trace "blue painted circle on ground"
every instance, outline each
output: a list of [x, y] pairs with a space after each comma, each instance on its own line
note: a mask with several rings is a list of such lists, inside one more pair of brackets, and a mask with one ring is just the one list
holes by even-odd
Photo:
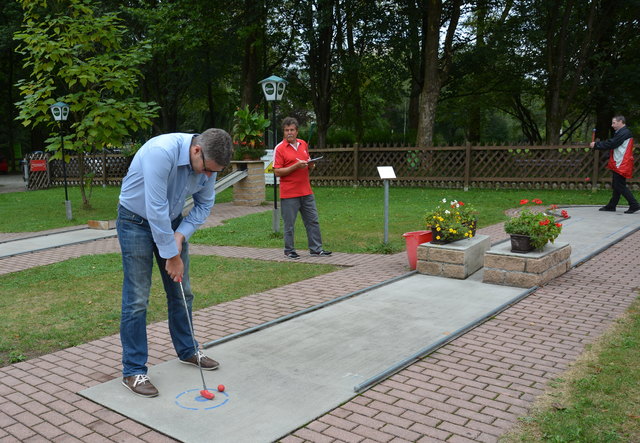
[[176, 397], [175, 404], [184, 409], [197, 411], [206, 410], [212, 410], [222, 406], [228, 402], [230, 398], [226, 391], [222, 392], [212, 391], [215, 395], [215, 398], [211, 400], [205, 398], [200, 395], [200, 389], [191, 389], [178, 394]]

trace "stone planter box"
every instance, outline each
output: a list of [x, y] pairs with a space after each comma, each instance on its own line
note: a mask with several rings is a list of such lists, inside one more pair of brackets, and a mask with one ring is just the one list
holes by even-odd
[[512, 253], [510, 242], [506, 241], [492, 248], [485, 253], [484, 264], [483, 282], [487, 283], [526, 288], [542, 285], [568, 271], [571, 267], [570, 259], [571, 249], [570, 244], [557, 242], [553, 244], [547, 244], [542, 251], [533, 251], [526, 253]]
[[460, 240], [452, 243], [441, 245], [437, 245], [430, 243], [424, 243], [418, 246], [417, 257], [417, 270], [419, 273], [450, 278], [465, 279], [483, 266], [485, 252], [490, 249], [490, 238], [486, 235], [478, 235], [470, 239]]
[[265, 186], [264, 163], [262, 160], [232, 161], [233, 171], [244, 169], [248, 170], [248, 176], [244, 179], [234, 185], [233, 190], [234, 199], [233, 204], [237, 206], [260, 206], [265, 200]]
[[90, 229], [104, 230], [108, 230], [115, 229], [116, 227], [116, 221], [114, 220], [88, 220], [87, 224]]

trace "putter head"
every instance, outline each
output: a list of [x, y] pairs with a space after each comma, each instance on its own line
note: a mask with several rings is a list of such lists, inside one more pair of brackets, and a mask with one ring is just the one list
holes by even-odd
[[215, 396], [212, 392], [203, 389], [203, 390], [200, 391], [200, 395], [205, 398], [209, 400], [211, 400], [215, 398]]

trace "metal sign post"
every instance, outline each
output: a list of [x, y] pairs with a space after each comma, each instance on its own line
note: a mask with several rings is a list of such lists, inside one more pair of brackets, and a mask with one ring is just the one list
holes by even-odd
[[380, 178], [383, 179], [384, 189], [384, 243], [387, 244], [388, 242], [388, 230], [389, 208], [389, 179], [395, 179], [396, 177], [394, 170], [392, 166], [378, 166], [377, 168]]
[[[262, 86], [264, 95], [267, 101], [272, 103], [272, 112], [273, 142], [274, 156], [273, 160], [275, 160], [275, 148], [278, 143], [277, 138], [276, 111], [276, 102], [282, 100], [284, 92], [286, 87], [287, 81], [277, 76], [271, 76], [258, 82]], [[278, 233], [280, 229], [280, 213], [278, 212], [277, 199], [277, 192], [278, 182], [274, 171], [273, 175], [274, 183], [274, 204], [272, 220], [273, 229], [274, 233]]]
[[66, 217], [69, 221], [73, 219], [72, 212], [71, 203], [68, 197], [67, 184], [67, 179], [65, 155], [64, 143], [64, 139], [62, 127], [62, 122], [66, 121], [68, 117], [70, 109], [66, 103], [62, 102], [58, 102], [50, 106], [50, 110], [54, 118], [58, 123], [61, 142], [61, 146], [62, 162], [64, 179], [65, 199]]
[[[272, 219], [272, 225], [274, 234], [280, 232], [280, 214], [278, 210], [278, 203], [277, 205], [278, 197], [278, 180], [274, 170], [273, 172], [273, 179], [274, 201], [274, 205]], [[273, 133], [273, 142], [274, 156], [273, 161], [275, 161], [275, 148], [277, 144], [277, 136], [276, 113], [276, 101], [272, 101], [273, 115], [272, 121]]]

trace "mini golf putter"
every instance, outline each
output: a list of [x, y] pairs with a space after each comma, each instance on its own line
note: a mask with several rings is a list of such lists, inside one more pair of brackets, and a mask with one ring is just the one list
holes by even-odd
[[210, 400], [215, 398], [214, 394], [208, 390], [205, 382], [203, 372], [200, 361], [200, 357], [197, 349], [194, 331], [189, 317], [188, 306], [186, 300], [182, 283], [182, 279], [178, 280], [187, 318], [187, 323], [188, 323], [194, 345], [195, 353], [202, 381], [203, 387], [200, 391], [200, 395], [204, 398]]
[[[213, 400], [215, 397], [215, 395], [211, 392], [205, 389], [204, 389], [200, 391], [200, 395], [204, 398], [209, 400]], [[206, 386], [205, 387], [206, 389]]]

